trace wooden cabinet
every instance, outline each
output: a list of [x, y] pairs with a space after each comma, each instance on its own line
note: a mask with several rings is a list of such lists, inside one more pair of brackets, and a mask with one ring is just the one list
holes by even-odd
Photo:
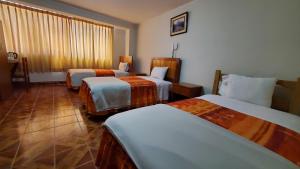
[[184, 99], [196, 97], [201, 96], [203, 93], [203, 87], [199, 85], [192, 84], [186, 83], [174, 83], [172, 84], [171, 93], [171, 100], [174, 101]]
[[0, 22], [0, 100], [5, 99], [11, 95], [12, 91], [11, 77], [10, 66], [8, 62], [7, 55], [6, 47], [5, 42], [4, 36], [3, 29], [1, 21]]
[[147, 74], [145, 73], [140, 73], [134, 72], [130, 72], [129, 75], [132, 76], [147, 76]]

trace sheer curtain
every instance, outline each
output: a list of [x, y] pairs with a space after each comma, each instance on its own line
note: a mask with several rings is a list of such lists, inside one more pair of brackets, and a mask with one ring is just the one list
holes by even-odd
[[0, 19], [2, 20], [6, 43], [7, 51], [12, 51], [18, 53], [20, 57], [28, 57], [29, 67], [31, 72], [63, 71], [68, 68], [111, 68], [112, 64], [113, 28], [109, 26], [97, 24], [89, 21], [76, 18], [73, 18], [41, 10], [9, 3], [7, 2], [0, 2]]

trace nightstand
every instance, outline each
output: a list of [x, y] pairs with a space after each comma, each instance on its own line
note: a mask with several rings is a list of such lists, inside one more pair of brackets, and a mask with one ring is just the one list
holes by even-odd
[[140, 73], [130, 72], [129, 75], [132, 76], [147, 76], [147, 74], [145, 73]]
[[174, 101], [184, 99], [196, 97], [201, 96], [203, 93], [203, 88], [202, 86], [188, 83], [173, 83], [172, 86], [170, 93], [171, 93], [171, 101]]

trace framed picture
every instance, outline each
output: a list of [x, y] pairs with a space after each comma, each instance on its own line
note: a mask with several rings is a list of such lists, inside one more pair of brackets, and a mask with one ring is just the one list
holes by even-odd
[[184, 12], [186, 13], [183, 13], [179, 15], [172, 18], [171, 17], [170, 24], [170, 35], [172, 36], [180, 34], [185, 33], [187, 32], [188, 24], [188, 12]]

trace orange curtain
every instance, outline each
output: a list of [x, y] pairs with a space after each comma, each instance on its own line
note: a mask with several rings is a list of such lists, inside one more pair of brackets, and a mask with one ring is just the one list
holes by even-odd
[[28, 56], [29, 68], [31, 72], [40, 72], [63, 71], [69, 68], [112, 68], [112, 63], [113, 27], [94, 23], [89, 21], [68, 17], [45, 11], [39, 10], [33, 8], [11, 4], [5, 2], [1, 2], [0, 11], [0, 18], [3, 24], [7, 51], [15, 52], [19, 54], [19, 58]]

